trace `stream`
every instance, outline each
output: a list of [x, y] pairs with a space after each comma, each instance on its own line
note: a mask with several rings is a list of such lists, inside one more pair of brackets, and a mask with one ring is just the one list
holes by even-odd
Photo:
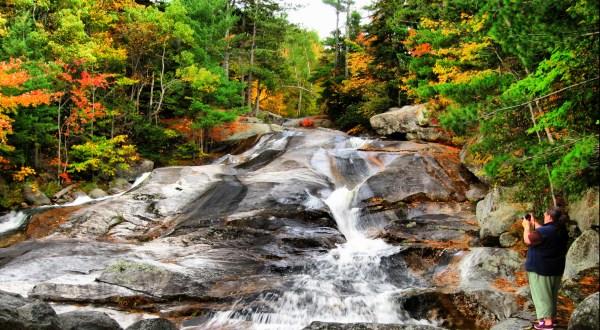
[[459, 245], [472, 239], [474, 215], [473, 207], [464, 203], [466, 191], [480, 184], [464, 171], [455, 149], [436, 144], [361, 139], [328, 129], [298, 129], [262, 137], [252, 148], [241, 154], [223, 156], [211, 165], [186, 167], [182, 166], [158, 168], [138, 179], [131, 190], [99, 200], [80, 200], [66, 206], [80, 204], [77, 208], [54, 206], [23, 212], [14, 212], [0, 218], [0, 235], [8, 236], [23, 232], [39, 214], [46, 215], [48, 223], [56, 223], [47, 236], [23, 241], [0, 250], [0, 290], [50, 302], [57, 313], [75, 310], [98, 311], [106, 313], [124, 328], [138, 320], [160, 316], [172, 320], [181, 329], [302, 329], [315, 322], [389, 324], [423, 326], [443, 329], [449, 318], [461, 321], [464, 316], [435, 313], [454, 298], [442, 292], [433, 279], [444, 274], [459, 250], [428, 248], [430, 242]]

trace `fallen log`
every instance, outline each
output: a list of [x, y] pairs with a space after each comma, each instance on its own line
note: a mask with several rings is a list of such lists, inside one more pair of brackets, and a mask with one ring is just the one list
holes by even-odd
[[51, 200], [54, 202], [55, 202], [64, 195], [72, 190], [80, 184], [76, 183], [68, 186], [58, 192], [52, 196]]

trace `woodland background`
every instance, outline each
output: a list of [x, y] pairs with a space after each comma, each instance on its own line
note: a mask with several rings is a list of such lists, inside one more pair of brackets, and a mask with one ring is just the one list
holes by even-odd
[[480, 164], [491, 185], [522, 186], [521, 200], [547, 206], [551, 199], [580, 194], [598, 183], [599, 73], [599, 2], [579, 0], [487, 1], [461, 0], [373, 0], [368, 24], [363, 26], [352, 0], [322, 0], [336, 9], [336, 16], [322, 18], [347, 22], [322, 41], [317, 34], [290, 23], [284, 0], [175, 0], [161, 3], [144, 0], [5, 0], [0, 5], [0, 210], [19, 206], [21, 187], [31, 183], [50, 195], [73, 181], [97, 187], [115, 174], [115, 168], [145, 158], [153, 160], [157, 166], [201, 164], [211, 156], [211, 144], [221, 138], [224, 127], [234, 128], [237, 115], [261, 116], [259, 110], [294, 118], [324, 113], [349, 133], [369, 132], [369, 118], [392, 107], [427, 102], [440, 126], [451, 134], [457, 146], [469, 145], [473, 162]]

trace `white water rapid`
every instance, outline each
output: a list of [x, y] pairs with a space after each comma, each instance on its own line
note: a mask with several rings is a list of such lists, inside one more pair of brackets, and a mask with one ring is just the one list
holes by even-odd
[[[391, 265], [389, 260], [401, 251], [402, 247], [389, 245], [381, 239], [370, 238], [361, 230], [359, 209], [354, 207], [355, 195], [362, 183], [394, 158], [371, 161], [368, 154], [355, 151], [366, 142], [354, 139], [332, 150], [322, 149], [313, 156], [312, 164], [317, 171], [329, 177], [338, 187], [323, 200], [337, 224], [337, 229], [346, 237], [346, 242], [308, 262], [302, 274], [290, 276], [290, 287], [283, 293], [264, 293], [254, 302], [240, 302], [240, 308], [233, 306], [232, 310], [219, 312], [210, 320], [200, 327], [183, 327], [187, 330], [206, 329], [228, 329], [287, 330], [302, 329], [314, 321], [341, 323], [379, 323], [437, 325], [433, 321], [412, 319], [403, 309], [401, 301], [404, 292], [415, 289], [420, 284], [404, 269], [393, 269], [394, 274], [401, 274], [396, 278], [390, 278], [390, 268], [394, 267], [401, 268], [405, 266]], [[340, 167], [349, 167], [362, 173], [352, 173], [358, 183], [351, 189], [340, 185]], [[306, 205], [315, 205], [314, 196], [310, 196]], [[358, 166], [358, 162], [363, 162], [363, 166]]]
[[42, 210], [55, 207], [72, 206], [86, 204], [91, 202], [114, 198], [119, 196], [135, 188], [148, 178], [151, 173], [147, 172], [139, 176], [128, 190], [121, 192], [117, 194], [93, 199], [87, 196], [79, 197], [72, 202], [66, 203], [62, 205], [55, 205], [41, 206], [30, 212], [18, 211], [12, 211], [4, 215], [0, 216], [0, 235], [7, 232], [19, 229], [27, 224], [32, 213], [33, 212], [39, 212]]

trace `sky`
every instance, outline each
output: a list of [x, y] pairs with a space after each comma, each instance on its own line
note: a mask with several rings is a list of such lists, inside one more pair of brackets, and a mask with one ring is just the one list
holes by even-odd
[[[296, 23], [303, 27], [317, 31], [321, 39], [326, 39], [335, 28], [336, 20], [335, 9], [331, 6], [325, 4], [320, 0], [284, 0], [283, 2], [302, 5], [305, 6], [295, 11], [291, 11], [288, 15], [288, 20], [293, 23]], [[355, 4], [353, 6], [353, 10], [358, 10], [363, 18], [363, 25], [368, 16], [367, 12], [361, 9], [363, 7], [371, 4], [372, 0], [355, 0]], [[344, 32], [343, 25], [344, 27], [346, 14], [342, 13], [340, 16], [340, 31]]]

